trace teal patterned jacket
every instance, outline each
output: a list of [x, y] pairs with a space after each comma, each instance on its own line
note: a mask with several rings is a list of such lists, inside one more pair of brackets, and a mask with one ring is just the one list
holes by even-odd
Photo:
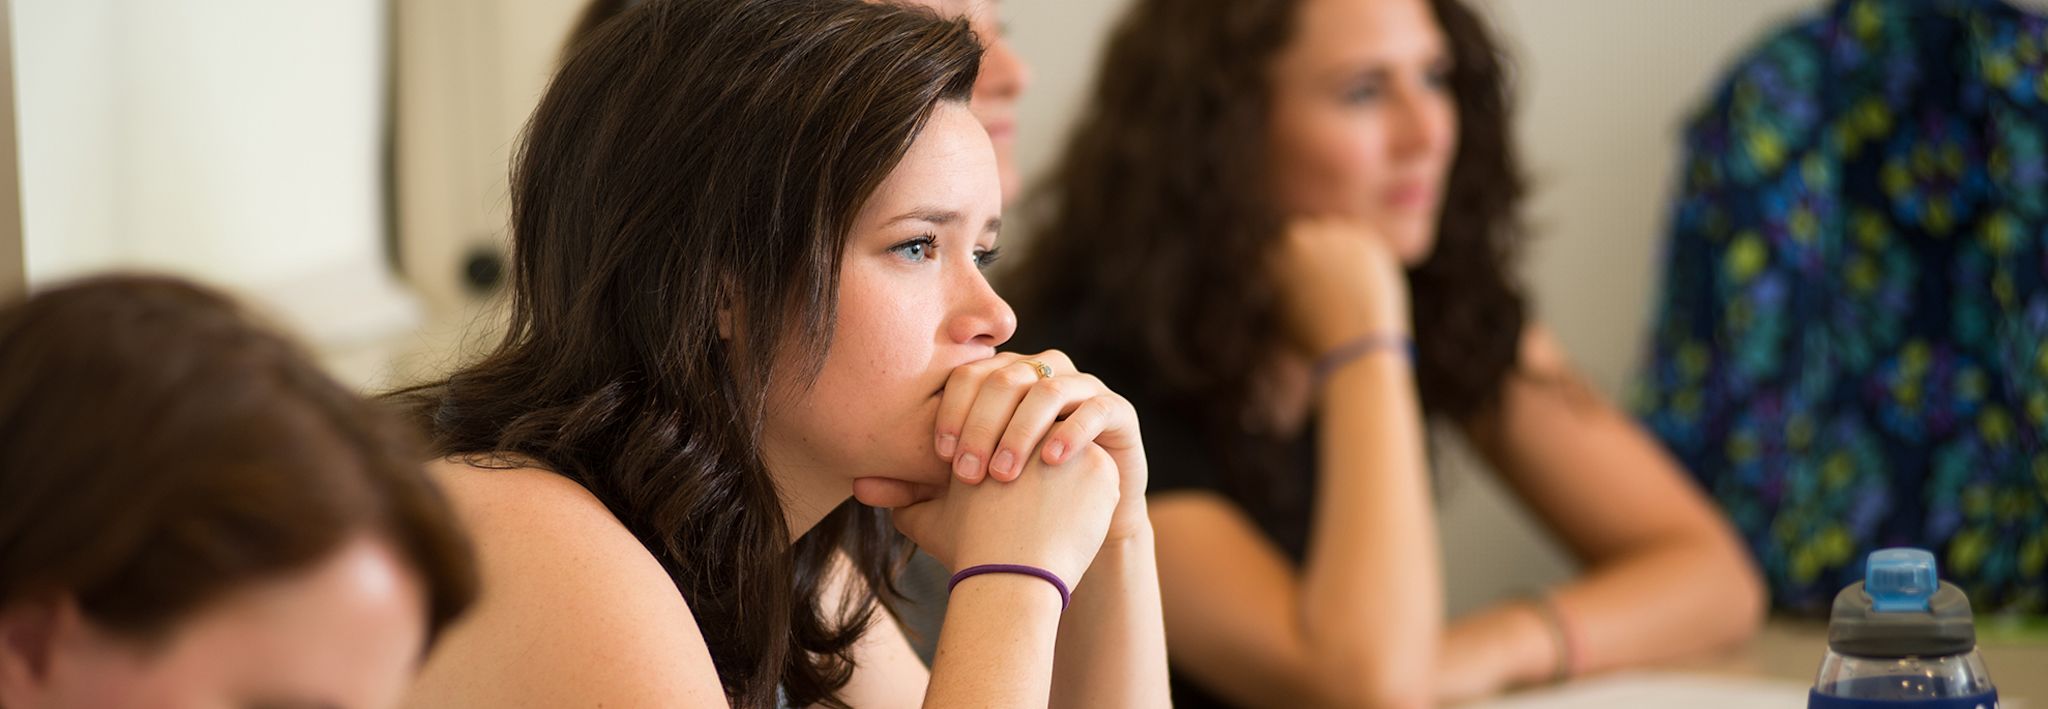
[[1687, 130], [1657, 313], [1632, 404], [1649, 428], [1675, 453], [1738, 526], [1766, 577], [1777, 609], [1822, 614], [1836, 591], [1861, 577], [1863, 555], [1885, 546], [1916, 545], [1937, 552], [1944, 576], [1964, 587], [1981, 612], [2048, 613], [2048, 323], [2048, 22], [1994, 0], [1841, 0], [1778, 31], [1740, 60]]

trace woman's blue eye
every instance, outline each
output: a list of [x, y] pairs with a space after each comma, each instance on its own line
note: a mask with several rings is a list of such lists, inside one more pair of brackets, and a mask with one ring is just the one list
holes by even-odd
[[1430, 87], [1439, 91], [1446, 91], [1451, 87], [1452, 73], [1449, 69], [1440, 69], [1431, 71], [1425, 79]]
[[921, 236], [891, 247], [890, 251], [911, 262], [921, 262], [930, 260], [936, 247], [935, 240], [929, 236]]
[[975, 253], [976, 266], [980, 269], [987, 269], [999, 260], [1001, 256], [1001, 248], [992, 248], [978, 251]]
[[1347, 89], [1343, 95], [1343, 101], [1348, 104], [1358, 105], [1376, 102], [1382, 97], [1382, 90], [1379, 84], [1375, 83], [1361, 84]]

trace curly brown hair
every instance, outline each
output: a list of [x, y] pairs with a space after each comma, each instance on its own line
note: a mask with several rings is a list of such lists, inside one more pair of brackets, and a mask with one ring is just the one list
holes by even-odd
[[[1272, 201], [1267, 154], [1271, 63], [1291, 42], [1300, 0], [1181, 1], [1137, 0], [1112, 33], [1093, 92], [1059, 161], [1025, 207], [1032, 249], [1006, 281], [1023, 323], [1055, 319], [1069, 339], [1056, 344], [1146, 373], [1152, 379], [1126, 388], [1188, 409], [1210, 431], [1238, 441], [1248, 412], [1263, 410], [1260, 370], [1281, 346], [1275, 282], [1259, 267], [1288, 219]], [[1525, 188], [1509, 137], [1510, 98], [1505, 61], [1482, 18], [1457, 0], [1429, 0], [1455, 62], [1449, 80], [1460, 121], [1435, 250], [1410, 271], [1418, 383], [1425, 409], [1433, 416], [1465, 418], [1495, 409], [1505, 377], [1515, 368], [1526, 307], [1509, 267], [1523, 232], [1517, 213]]]

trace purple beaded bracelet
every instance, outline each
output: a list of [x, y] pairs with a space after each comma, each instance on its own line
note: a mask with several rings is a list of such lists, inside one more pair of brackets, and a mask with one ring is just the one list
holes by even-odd
[[1036, 577], [1046, 581], [1054, 586], [1061, 596], [1062, 612], [1066, 611], [1071, 599], [1070, 590], [1060, 577], [1048, 570], [1033, 566], [1016, 564], [983, 564], [969, 567], [961, 570], [952, 575], [948, 584], [948, 593], [965, 579], [982, 574], [1001, 573], [1019, 574]]

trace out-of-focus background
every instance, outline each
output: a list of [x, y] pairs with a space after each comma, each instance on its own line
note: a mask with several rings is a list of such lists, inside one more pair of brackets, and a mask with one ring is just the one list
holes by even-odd
[[[110, 269], [149, 268], [191, 275], [242, 293], [314, 344], [340, 377], [371, 390], [432, 374], [486, 343], [491, 335], [489, 295], [502, 279], [507, 162], [524, 119], [543, 87], [581, 0], [334, 0], [312, 3], [265, 0], [13, 0], [0, 59], [0, 114], [14, 123], [0, 144], [0, 181], [0, 293]], [[1621, 396], [1642, 345], [1683, 121], [1733, 57], [1779, 20], [1819, 7], [1819, 0], [1474, 0], [1491, 16], [1515, 59], [1520, 93], [1519, 136], [1536, 188], [1528, 215], [1535, 232], [1522, 273], [1541, 314], [1599, 390]], [[1567, 576], [1567, 561], [1451, 436], [1438, 445], [1452, 611]], [[1002, 12], [1035, 80], [1023, 98], [1019, 152], [1027, 176], [1045, 166], [1094, 72], [1098, 44], [1124, 4], [1121, 0], [1005, 0]]]

